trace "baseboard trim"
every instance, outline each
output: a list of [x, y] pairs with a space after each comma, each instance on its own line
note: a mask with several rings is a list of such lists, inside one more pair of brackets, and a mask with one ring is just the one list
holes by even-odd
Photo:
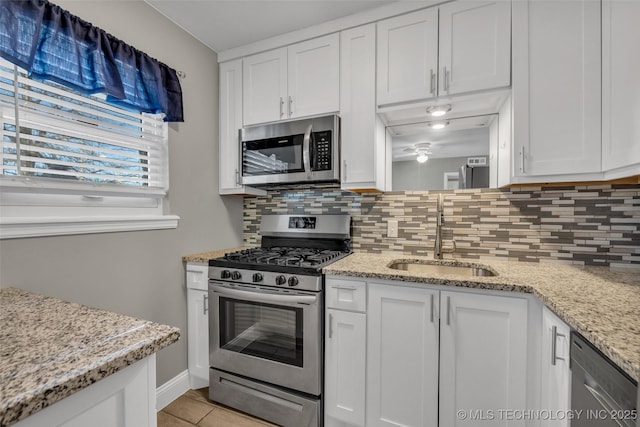
[[156, 410], [159, 411], [190, 389], [188, 370], [185, 370], [166, 382], [156, 389]]

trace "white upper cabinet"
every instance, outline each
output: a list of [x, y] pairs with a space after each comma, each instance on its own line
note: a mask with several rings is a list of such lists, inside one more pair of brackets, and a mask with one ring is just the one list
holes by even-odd
[[239, 132], [242, 126], [242, 59], [220, 63], [219, 70], [219, 113], [220, 117], [219, 140], [219, 194], [265, 194], [264, 190], [255, 189], [250, 187], [246, 187], [241, 184]]
[[438, 8], [431, 8], [377, 22], [378, 57], [377, 98], [378, 105], [385, 105], [403, 102], [408, 102], [431, 98], [437, 95], [437, 86], [436, 76], [438, 64]]
[[511, 1], [494, 0], [490, 1], [455, 1], [439, 7], [440, 16], [439, 20], [440, 28], [439, 32], [440, 64], [439, 82], [440, 94], [457, 94], [480, 90], [510, 86], [510, 70], [511, 28], [510, 24], [511, 8]]
[[315, 115], [324, 113], [337, 112], [339, 108], [339, 34], [335, 33], [327, 36], [288, 46], [288, 104], [287, 113], [291, 118]]
[[378, 22], [378, 56], [377, 105], [382, 106], [419, 101], [438, 97], [510, 86], [510, 43], [511, 29], [510, 20], [511, 2], [507, 0], [487, 1], [455, 1], [436, 8], [429, 8]]
[[376, 114], [375, 95], [375, 62], [376, 54], [375, 23], [340, 32], [340, 104], [341, 128], [341, 187], [346, 190], [371, 189], [383, 191], [388, 188], [386, 180], [388, 171], [386, 150], [384, 128]]
[[339, 38], [338, 33], [243, 58], [243, 125], [271, 122], [286, 119], [336, 112], [339, 108]]
[[514, 182], [560, 181], [577, 181], [601, 178], [601, 95], [600, 1], [595, 0], [579, 1], [517, 1], [513, 3], [513, 70]]
[[603, 97], [602, 114], [603, 123], [602, 146], [602, 163], [605, 171], [621, 168], [625, 168], [611, 174], [610, 178], [617, 178], [640, 173], [640, 55], [637, 50], [640, 45], [640, 1], [617, 1], [603, 0], [602, 5], [602, 60], [603, 83], [602, 92]]
[[275, 121], [286, 118], [287, 86], [287, 48], [282, 48], [243, 58], [243, 121], [244, 125]]

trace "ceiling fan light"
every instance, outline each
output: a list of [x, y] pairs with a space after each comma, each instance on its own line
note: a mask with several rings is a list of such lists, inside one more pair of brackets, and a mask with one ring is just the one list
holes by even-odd
[[425, 153], [419, 153], [416, 159], [419, 163], [425, 163], [428, 159], [429, 158], [427, 154]]

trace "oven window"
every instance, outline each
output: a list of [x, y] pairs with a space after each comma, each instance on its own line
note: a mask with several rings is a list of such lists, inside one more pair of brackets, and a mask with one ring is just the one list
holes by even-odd
[[303, 158], [303, 143], [304, 135], [299, 134], [285, 137], [243, 142], [243, 176], [250, 176], [289, 173], [304, 171]]
[[220, 296], [220, 347], [227, 350], [250, 355], [261, 358], [301, 367], [303, 366], [303, 309], [233, 299]]

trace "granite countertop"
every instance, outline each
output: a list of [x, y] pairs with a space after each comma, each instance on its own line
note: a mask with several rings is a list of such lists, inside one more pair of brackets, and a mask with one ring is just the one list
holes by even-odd
[[0, 426], [8, 426], [144, 358], [177, 341], [180, 335], [179, 329], [37, 294], [14, 288], [1, 288], [0, 293]]
[[250, 246], [242, 246], [240, 247], [221, 249], [187, 255], [182, 257], [183, 262], [196, 263], [208, 263], [209, 260], [221, 257], [226, 253], [238, 251], [244, 249], [250, 248]]
[[415, 257], [399, 254], [355, 253], [332, 264], [323, 270], [325, 274], [435, 284], [440, 285], [530, 293], [535, 295], [571, 327], [584, 336], [637, 382], [640, 376], [640, 275], [638, 271], [613, 271], [605, 267], [584, 267], [553, 263], [534, 263], [486, 260], [469, 262], [459, 261], [441, 261], [445, 264], [463, 264], [471, 266], [488, 266], [497, 276], [472, 277], [444, 274], [437, 275], [396, 270], [388, 267], [394, 260], [414, 260], [427, 263], [435, 263], [430, 257]]

